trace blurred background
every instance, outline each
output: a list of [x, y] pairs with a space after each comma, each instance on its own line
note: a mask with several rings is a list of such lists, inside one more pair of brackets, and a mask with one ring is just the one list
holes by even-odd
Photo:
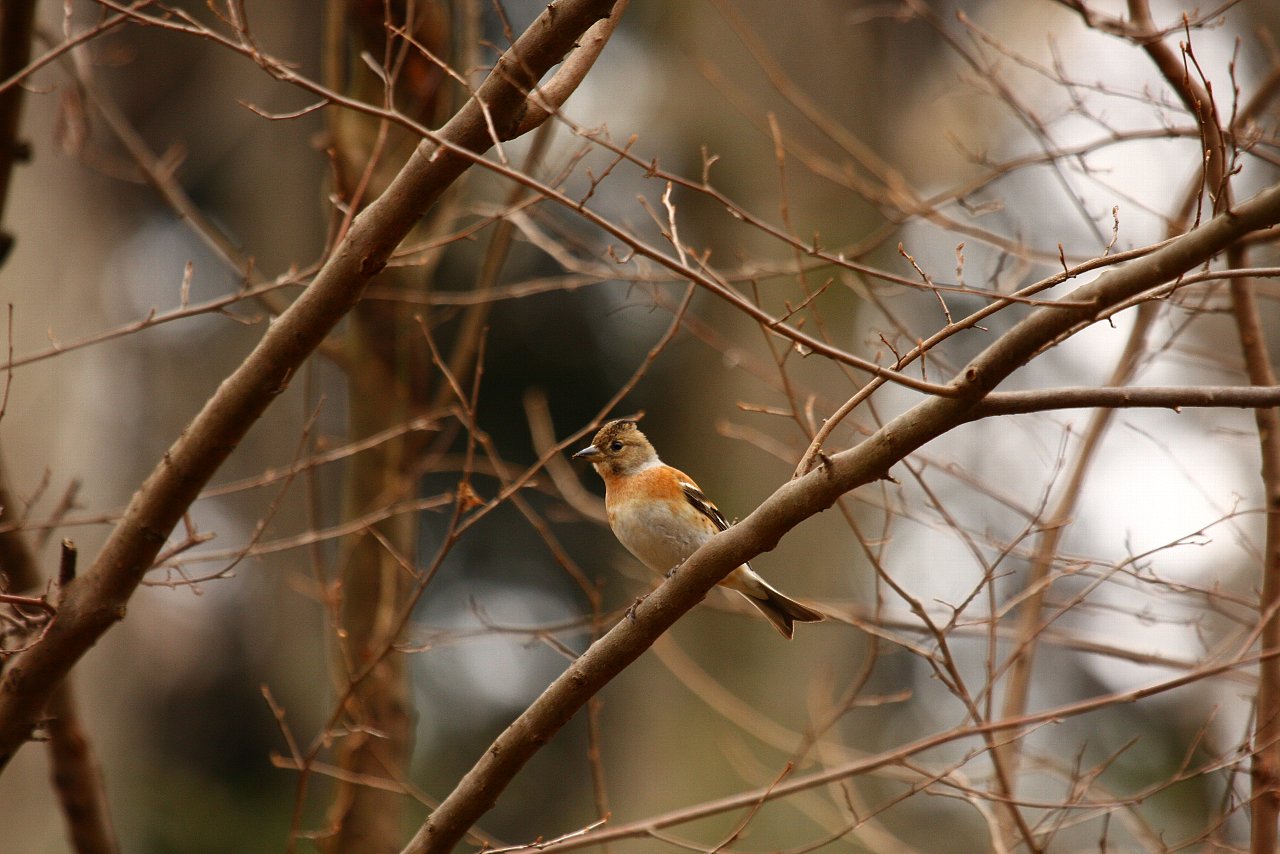
[[[463, 480], [486, 502], [548, 449], [608, 418], [637, 412], [664, 460], [691, 473], [731, 519], [743, 517], [789, 478], [815, 431], [867, 378], [793, 346], [704, 289], [696, 291], [676, 333], [658, 351], [689, 284], [630, 252], [569, 207], [518, 195], [503, 176], [475, 168], [426, 219], [359, 311], [247, 435], [120, 623], [73, 673], [122, 850], [136, 852], [274, 851], [300, 830], [299, 851], [334, 844], [330, 832], [350, 791], [319, 770], [300, 789], [280, 720], [303, 747], [330, 731], [320, 763], [352, 762], [344, 677], [382, 637], [349, 611], [360, 595], [418, 599], [384, 676], [408, 758], [386, 811], [405, 839], [514, 716], [654, 582], [599, 519], [601, 486], [593, 472], [559, 464], [453, 536], [452, 501]], [[682, 245], [755, 304], [844, 350], [885, 363], [969, 311], [1074, 263], [1158, 241], [1195, 221], [1179, 211], [1201, 174], [1196, 124], [1139, 48], [1055, 2], [700, 1], [635, 3], [580, 89], [544, 135], [504, 145], [507, 160], [671, 256], [663, 180], [643, 163], [689, 180], [670, 195]], [[342, 221], [401, 164], [411, 141], [351, 113], [305, 109], [317, 101], [211, 39], [124, 22], [30, 77], [23, 125], [33, 158], [15, 172], [5, 225], [16, 241], [0, 273], [16, 366], [0, 426], [0, 448], [22, 529], [52, 569], [61, 537], [74, 539], [86, 569], [138, 483], [323, 257]], [[971, 722], [947, 680], [959, 680], [990, 715], [1001, 708], [992, 677], [1036, 544], [1091, 416], [1068, 411], [987, 420], [955, 431], [793, 533], [754, 565], [781, 589], [838, 615], [785, 641], [727, 596], [714, 596], [680, 622], [531, 762], [481, 826], [496, 846], [553, 837], [611, 815], [610, 827], [770, 784], [791, 760], [802, 774]], [[1255, 431], [1249, 411], [1124, 411], [1110, 425], [1058, 544], [1029, 710], [1168, 679], [1249, 637], [1263, 524]], [[1024, 743], [1022, 796], [1053, 832], [1049, 849], [1247, 839], [1240, 767], [1184, 774], [1229, 754], [1247, 738], [1254, 684], [1235, 673], [1038, 731]], [[995, 818], [983, 741], [972, 738], [763, 807], [735, 850], [990, 851]], [[398, 109], [433, 127], [458, 107], [459, 88], [419, 52], [385, 46], [384, 3], [315, 4], [283, 1], [246, 4], [256, 45], [303, 74], [381, 104], [377, 65], [401, 69]], [[1244, 381], [1221, 289], [1205, 284], [1162, 306], [1131, 376], [1141, 384], [1236, 384]], [[1227, 123], [1275, 78], [1280, 9], [1248, 0], [1183, 33]], [[416, 38], [471, 83], [545, 4], [505, 0], [500, 7], [463, 0], [416, 5]], [[0, 779], [0, 852], [70, 851], [41, 745], [28, 745]], [[1010, 389], [1105, 383], [1136, 323], [1131, 310], [1072, 339], [1014, 377]], [[1236, 198], [1276, 181], [1276, 106], [1263, 98], [1240, 128]], [[931, 350], [924, 375], [940, 381], [1030, 310], [1016, 305]], [[39, 3], [36, 57], [110, 12], [90, 2]], [[840, 451], [921, 398], [888, 386], [841, 424], [826, 447]], [[740, 811], [681, 825], [671, 833], [711, 849], [743, 820]], [[427, 336], [475, 399], [460, 403], [433, 362]], [[237, 294], [248, 282], [280, 288], [168, 320], [168, 314]], [[1176, 30], [1189, 6], [1155, 3], [1154, 20]], [[1086, 776], [1088, 810], [1052, 810]], [[975, 290], [938, 297], [908, 286], [922, 278]], [[384, 517], [343, 538], [336, 526], [382, 509]], [[822, 264], [803, 251], [815, 245], [863, 267]], [[614, 844], [612, 851], [677, 850], [645, 838]], [[204, 218], [198, 223], [174, 210], [175, 187]], [[178, 5], [223, 32], [202, 2]], [[1121, 3], [1089, 3], [1097, 15], [1125, 16]], [[1275, 247], [1260, 245], [1250, 263], [1276, 264]], [[925, 631], [912, 599], [944, 628]], [[280, 472], [325, 453], [335, 460]]]

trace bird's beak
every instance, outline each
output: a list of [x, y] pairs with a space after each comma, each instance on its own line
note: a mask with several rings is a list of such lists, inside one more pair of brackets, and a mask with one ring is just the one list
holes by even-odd
[[593, 445], [590, 445], [573, 454], [572, 459], [582, 459], [590, 462], [594, 462], [603, 456], [602, 452]]

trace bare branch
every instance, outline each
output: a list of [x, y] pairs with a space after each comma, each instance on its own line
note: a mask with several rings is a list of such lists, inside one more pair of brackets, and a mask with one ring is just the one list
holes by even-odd
[[1204, 387], [1125, 387], [1064, 388], [1017, 392], [991, 392], [971, 413], [973, 419], [1064, 409], [1087, 408], [1165, 408], [1177, 411], [1184, 408], [1243, 408], [1254, 409], [1280, 406], [1280, 386]]

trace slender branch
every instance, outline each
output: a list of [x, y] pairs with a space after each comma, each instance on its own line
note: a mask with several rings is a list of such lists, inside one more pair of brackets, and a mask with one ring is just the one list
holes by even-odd
[[[1251, 813], [1251, 851], [1260, 853], [1277, 850], [1277, 822], [1280, 810], [1280, 663], [1269, 660], [1259, 664], [1259, 681], [1254, 713], [1254, 755], [1250, 770], [1252, 786]], [[1280, 552], [1280, 411], [1273, 407], [1255, 410], [1261, 461], [1261, 474], [1266, 510], [1265, 544], [1262, 556], [1259, 608], [1259, 643], [1263, 650], [1280, 648]], [[1267, 339], [1251, 279], [1233, 279], [1230, 284], [1232, 308], [1240, 338], [1247, 374], [1252, 383], [1275, 384], [1276, 378], [1268, 350]], [[1234, 248], [1232, 262], [1244, 264], [1244, 248]]]
[[1280, 649], [1196, 668], [1193, 672], [1132, 690], [1107, 694], [1035, 712], [1012, 719], [1002, 719], [960, 726], [924, 737], [879, 754], [854, 758], [818, 772], [798, 776], [779, 784], [773, 784], [715, 800], [671, 811], [659, 816], [602, 830], [579, 837], [514, 848], [513, 851], [569, 851], [623, 839], [645, 836], [653, 831], [749, 807], [763, 799], [777, 799], [884, 768], [902, 764], [909, 758], [944, 745], [986, 733], [1001, 733], [1091, 713], [1120, 703], [1129, 703], [1175, 690], [1210, 676], [1246, 669], [1256, 663], [1280, 658]]
[[1190, 51], [1189, 43], [1183, 43], [1181, 57], [1157, 34], [1148, 0], [1129, 0], [1128, 7], [1133, 23], [1144, 35], [1133, 38], [1147, 53], [1162, 75], [1195, 119], [1200, 130], [1204, 157], [1202, 187], [1213, 197], [1215, 210], [1219, 207], [1225, 193], [1227, 180], [1226, 147], [1213, 98], [1207, 88], [1192, 76], [1185, 60]]
[[[677, 277], [693, 281], [773, 331], [820, 355], [926, 394], [945, 395], [952, 393], [948, 385], [929, 382], [892, 370], [816, 339], [770, 315], [704, 268], [689, 267], [634, 236], [622, 226], [584, 206], [586, 201], [572, 198], [560, 190], [502, 164], [483, 159], [477, 151], [429, 129], [401, 113], [344, 96], [314, 82], [281, 63], [200, 26], [173, 20], [130, 13], [130, 17], [148, 25], [206, 38], [232, 50], [251, 54], [271, 76], [327, 99], [333, 105], [386, 119], [412, 130], [447, 152], [530, 188], [544, 198], [574, 211], [579, 217], [622, 242], [634, 252], [673, 272]], [[790, 242], [791, 238], [771, 228], [717, 191], [661, 169], [609, 144], [598, 132], [590, 132], [566, 122], [576, 133], [642, 167], [654, 176], [708, 196], [733, 211], [733, 215], [775, 237]], [[809, 254], [831, 264], [866, 273], [878, 279], [927, 290], [952, 289], [928, 286], [850, 261], [841, 255], [813, 249]], [[1097, 266], [1082, 265], [1041, 284], [1044, 288]], [[985, 295], [1003, 305], [1009, 301], [1025, 301], [1021, 294], [1011, 295], [990, 293]], [[102, 6], [124, 12], [126, 8], [110, 0], [97, 0]], [[963, 292], [970, 295], [985, 293], [966, 287]], [[1115, 257], [1102, 260], [1106, 264], [1115, 263]], [[492, 74], [502, 72], [501, 62]]]
[[[1034, 660], [1042, 633], [1047, 627], [1043, 612], [1051, 584], [1050, 576], [1064, 534], [1083, 494], [1087, 475], [1098, 454], [1116, 413], [1116, 407], [1099, 407], [1091, 413], [1081, 440], [1076, 446], [1074, 458], [1064, 469], [1055, 503], [1044, 517], [1037, 535], [1037, 544], [1021, 587], [1028, 595], [1010, 615], [1015, 628], [1015, 642], [1006, 662], [1008, 671], [1002, 705], [1002, 716], [1013, 717], [1025, 714], [1030, 693]], [[1146, 349], [1147, 337], [1157, 315], [1158, 303], [1143, 303], [1138, 307], [1137, 316], [1107, 384], [1107, 390], [1126, 392]], [[996, 752], [998, 764], [1015, 779], [1022, 759], [1023, 739], [1011, 737]], [[1012, 827], [1006, 825], [1001, 827], [1007, 844], [1016, 841]], [[1017, 798], [1015, 783], [1001, 793], [1010, 798]], [[999, 670], [992, 656], [992, 685]]]
[[[828, 418], [816, 432], [795, 470], [797, 475], [806, 473], [812, 469], [819, 458], [823, 445], [837, 426], [883, 384], [884, 378], [877, 376], [867, 383]], [[898, 358], [893, 368], [899, 371], [908, 365], [924, 358], [925, 354], [960, 330], [979, 327], [982, 321], [1005, 309], [1012, 303], [996, 300], [959, 321], [947, 324]], [[1058, 284], [1071, 280], [1087, 271], [1110, 266], [1122, 260], [1130, 260], [1146, 256], [1162, 243], [1154, 247], [1145, 247], [1125, 253], [1097, 257], [1075, 267], [1033, 283], [1018, 292], [1023, 295], [1038, 293]], [[1054, 302], [1054, 307], [1065, 307], [1063, 302]]]
[[992, 392], [970, 413], [973, 419], [1065, 409], [1086, 408], [1166, 408], [1176, 411], [1186, 408], [1262, 408], [1280, 406], [1280, 385], [1261, 386], [1153, 387], [1076, 387], [1014, 392]]

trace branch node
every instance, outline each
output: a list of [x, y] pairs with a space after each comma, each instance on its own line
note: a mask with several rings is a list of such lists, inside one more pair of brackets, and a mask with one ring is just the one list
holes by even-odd
[[72, 539], [63, 539], [61, 545], [61, 556], [57, 582], [59, 588], [65, 588], [76, 579], [77, 549]]

